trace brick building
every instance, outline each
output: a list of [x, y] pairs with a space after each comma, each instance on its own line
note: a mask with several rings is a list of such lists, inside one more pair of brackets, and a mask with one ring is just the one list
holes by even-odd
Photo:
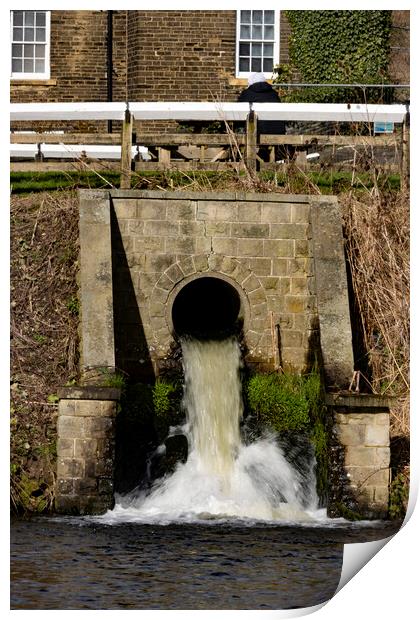
[[[288, 62], [288, 44], [290, 29], [285, 13], [278, 10], [234, 10], [214, 11], [202, 10], [102, 11], [11, 11], [11, 102], [122, 101], [126, 100], [149, 101], [167, 100], [178, 101], [208, 101], [217, 100], [234, 101], [246, 84], [246, 79], [251, 71], [263, 71], [269, 79], [274, 65]], [[393, 45], [394, 55], [408, 54], [400, 40], [409, 36], [409, 11], [393, 11], [394, 21]], [[390, 63], [396, 79], [407, 81], [408, 73], [398, 60]]]
[[174, 11], [16, 11], [12, 12], [12, 46], [11, 101], [106, 101], [109, 94], [108, 70], [112, 61], [112, 96], [114, 100], [189, 100], [208, 101], [216, 97], [232, 99], [246, 83], [246, 78], [250, 71], [262, 70], [271, 78], [273, 65], [288, 61], [287, 46], [289, 27], [285, 16], [278, 11]]

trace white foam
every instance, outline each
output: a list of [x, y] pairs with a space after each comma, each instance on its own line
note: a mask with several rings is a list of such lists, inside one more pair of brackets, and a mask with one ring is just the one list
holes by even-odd
[[104, 516], [103, 520], [109, 523], [129, 521], [155, 523], [239, 520], [246, 522], [315, 522], [325, 518], [325, 511], [319, 511], [313, 470], [304, 474], [290, 464], [273, 436], [267, 436], [247, 445], [241, 442], [239, 424], [243, 412], [240, 376], [241, 357], [238, 343], [234, 338], [210, 343], [186, 339], [182, 344], [185, 379], [184, 405], [187, 411], [188, 423], [185, 427], [189, 445], [189, 454], [186, 462], [178, 464], [174, 473], [156, 482], [148, 493], [137, 491], [117, 499], [115, 508]]

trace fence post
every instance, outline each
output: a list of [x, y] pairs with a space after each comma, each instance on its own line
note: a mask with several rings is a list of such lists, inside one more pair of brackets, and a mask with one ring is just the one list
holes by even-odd
[[133, 117], [128, 108], [125, 110], [125, 115], [122, 126], [121, 143], [121, 164], [120, 187], [122, 189], [130, 189], [131, 185], [131, 174], [132, 152], [131, 154], [132, 140]]
[[254, 111], [250, 108], [246, 121], [246, 153], [245, 162], [247, 167], [250, 172], [256, 172], [257, 146], [257, 116]]
[[410, 180], [410, 174], [409, 151], [409, 139], [408, 122], [407, 115], [405, 115], [402, 125], [402, 143], [401, 166], [401, 177], [400, 186], [402, 190], [406, 190], [409, 188]]

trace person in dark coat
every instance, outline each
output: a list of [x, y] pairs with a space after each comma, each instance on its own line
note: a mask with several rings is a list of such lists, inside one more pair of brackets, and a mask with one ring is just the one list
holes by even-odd
[[[277, 93], [267, 81], [263, 73], [251, 73], [248, 79], [248, 87], [239, 95], [238, 102], [267, 103], [280, 103], [280, 99]], [[280, 120], [278, 121], [262, 121], [258, 120], [258, 138], [261, 133], [266, 134], [285, 134], [285, 122]], [[276, 147], [276, 159], [284, 158], [287, 154], [286, 149], [281, 147]], [[266, 159], [266, 153], [263, 153], [264, 159]]]

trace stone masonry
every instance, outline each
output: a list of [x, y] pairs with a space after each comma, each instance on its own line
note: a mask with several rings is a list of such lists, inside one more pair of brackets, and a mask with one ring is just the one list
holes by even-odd
[[[173, 304], [183, 288], [203, 277], [221, 280], [239, 302], [246, 363], [259, 369], [271, 371], [279, 368], [298, 373], [308, 370], [315, 359], [323, 366], [328, 388], [338, 391], [348, 388], [353, 372], [353, 360], [340, 205], [335, 197], [274, 194], [139, 191], [135, 190], [80, 190], [80, 242], [81, 368], [84, 387], [68, 388], [60, 394], [58, 433], [57, 510], [64, 512], [102, 512], [113, 505], [112, 490], [114, 423], [118, 396], [98, 386], [98, 378], [117, 369], [126, 373], [130, 380], [152, 382], [167, 366], [177, 348], [177, 338], [172, 319]], [[345, 466], [355, 485], [362, 483], [372, 502], [379, 505], [386, 494], [385, 474], [376, 473], [377, 468], [386, 470], [387, 429], [382, 415], [369, 419], [369, 410], [359, 419], [357, 410], [342, 420], [340, 410], [335, 410], [341, 445], [345, 447]]]
[[108, 388], [86, 388], [64, 388], [59, 392], [60, 398], [58, 416], [57, 469], [56, 510], [61, 513], [96, 514], [104, 512], [113, 505], [113, 496], [115, 437], [115, 419], [119, 390]]
[[[336, 198], [273, 194], [244, 194], [128, 191], [81, 191], [81, 235], [90, 240], [86, 263], [82, 262], [82, 280], [87, 283], [81, 287], [82, 307], [82, 367], [109, 365], [113, 355], [107, 354], [101, 365], [94, 342], [99, 336], [107, 344], [104, 351], [110, 351], [111, 341], [115, 338], [115, 365], [137, 380], [151, 374], [156, 375], [171, 353], [174, 341], [171, 313], [172, 304], [180, 288], [193, 279], [205, 276], [225, 279], [240, 295], [248, 363], [270, 370], [281, 364], [285, 370], [300, 372], [307, 370], [317, 353], [320, 317], [326, 316], [333, 301], [326, 291], [324, 280], [334, 276], [344, 278], [334, 314], [334, 329], [340, 333], [347, 357], [333, 364], [330, 358], [336, 356], [330, 321], [324, 320], [324, 361], [330, 372], [330, 383], [348, 386], [353, 372], [350, 323], [347, 299], [342, 238], [338, 238], [338, 246], [327, 262], [324, 276], [315, 276], [311, 216], [321, 209], [327, 219], [341, 231], [340, 212]], [[111, 321], [90, 320], [82, 299], [92, 294], [92, 286], [100, 287], [101, 295], [108, 286], [106, 309], [112, 294], [114, 301], [114, 330]], [[104, 243], [96, 220], [106, 221], [110, 217], [112, 236], [112, 291], [104, 273], [98, 277], [105, 260], [97, 258], [109, 242]], [[318, 292], [317, 279], [324, 290]]]
[[327, 395], [327, 401], [333, 421], [333, 437], [336, 442], [332, 467], [338, 467], [344, 477], [345, 483], [335, 485], [337, 497], [334, 499], [349, 509], [366, 518], [383, 518], [387, 516], [388, 510], [390, 474], [390, 441], [389, 428], [390, 420], [388, 399], [374, 395], [347, 394], [335, 395]]

